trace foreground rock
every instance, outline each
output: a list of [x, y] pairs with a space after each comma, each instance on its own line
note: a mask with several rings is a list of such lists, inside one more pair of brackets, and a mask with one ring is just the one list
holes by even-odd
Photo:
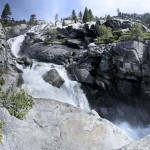
[[63, 84], [65, 81], [59, 74], [57, 71], [58, 70], [52, 69], [51, 70], [47, 72], [47, 73], [43, 75], [43, 79], [50, 84], [51, 84], [56, 87], [60, 88]]
[[78, 108], [59, 102], [51, 100], [37, 99], [36, 98], [34, 107], [30, 110], [25, 120], [19, 120], [13, 117], [8, 114], [7, 110], [1, 107], [0, 110], [0, 121], [5, 123], [3, 130], [3, 137], [2, 144], [0, 144], [0, 149], [7, 150], [39, 150], [43, 149], [52, 150], [56, 149], [59, 150], [68, 150], [66, 149], [75, 150], [100, 150], [104, 149], [107, 150], [120, 148], [132, 142], [123, 131], [108, 121], [99, 117], [96, 112], [88, 114]]

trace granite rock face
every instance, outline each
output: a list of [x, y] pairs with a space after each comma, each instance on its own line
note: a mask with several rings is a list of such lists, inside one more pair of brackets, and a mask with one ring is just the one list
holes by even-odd
[[18, 36], [22, 34], [26, 34], [24, 33], [27, 32], [28, 28], [29, 29], [26, 24], [20, 24], [22, 25], [18, 25], [13, 27], [9, 26], [10, 27], [5, 27], [6, 40], [7, 39], [8, 39]]
[[0, 149], [7, 150], [28, 150], [30, 149], [35, 150], [39, 150], [43, 149], [52, 150], [56, 149], [59, 150], [64, 150], [68, 149], [77, 150], [100, 150], [104, 149], [106, 150], [113, 149], [117, 149], [122, 147], [132, 142], [132, 140], [120, 129], [108, 121], [99, 117], [97, 113], [93, 111], [88, 114], [78, 108], [73, 107], [73, 106], [52, 100], [36, 99], [33, 108], [29, 112], [25, 120], [19, 120], [12, 116], [10, 116], [6, 109], [0, 107], [0, 121], [5, 122], [3, 129], [3, 139], [0, 145]]
[[0, 25], [0, 36], [1, 34], [0, 41], [0, 77], [4, 79], [5, 83], [2, 88], [3, 91], [8, 94], [11, 90], [12, 91], [17, 87], [22, 84], [22, 78], [20, 74], [19, 75], [18, 70], [15, 64], [14, 59], [11, 52], [5, 37], [4, 30], [1, 24]]

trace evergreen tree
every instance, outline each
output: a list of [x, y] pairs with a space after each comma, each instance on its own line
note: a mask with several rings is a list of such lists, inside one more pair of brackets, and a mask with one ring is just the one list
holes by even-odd
[[58, 18], [58, 14], [56, 14], [55, 17], [55, 26], [57, 26]]
[[80, 19], [84, 18], [83, 17], [83, 15], [81, 11], [80, 11], [78, 16], [79, 16]]
[[118, 17], [121, 17], [121, 13], [118, 7], [117, 10]]
[[111, 16], [109, 14], [106, 18], [106, 20], [111, 20]]
[[66, 26], [66, 24], [64, 20], [63, 19], [62, 26]]
[[89, 19], [90, 21], [94, 21], [94, 17], [92, 12], [90, 8], [88, 12], [89, 14]]
[[75, 24], [77, 22], [77, 18], [75, 10], [73, 8], [72, 15], [72, 20], [74, 20]]
[[4, 8], [1, 15], [1, 19], [4, 20], [9, 20], [12, 13], [11, 14], [11, 10], [9, 4], [7, 3], [4, 7]]
[[58, 14], [56, 14], [55, 17], [55, 22], [58, 22]]
[[31, 14], [29, 21], [29, 25], [36, 25], [36, 15], [35, 14]]
[[86, 6], [83, 17], [83, 22], [85, 23], [89, 21], [90, 21], [89, 16], [89, 12], [87, 7]]

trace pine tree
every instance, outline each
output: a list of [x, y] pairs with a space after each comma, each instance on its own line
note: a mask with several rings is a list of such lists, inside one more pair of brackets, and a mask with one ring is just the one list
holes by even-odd
[[121, 13], [118, 7], [117, 10], [118, 17], [121, 17]]
[[87, 7], [86, 6], [83, 17], [83, 22], [85, 23], [89, 21], [90, 21], [89, 16], [89, 12]]
[[29, 21], [29, 25], [36, 25], [36, 15], [35, 14], [31, 14]]
[[90, 8], [88, 12], [89, 14], [89, 19], [90, 21], [94, 21], [94, 17], [92, 12]]
[[106, 20], [111, 20], [111, 16], [109, 14], [106, 18]]
[[81, 11], [80, 11], [78, 16], [79, 16], [80, 19], [84, 18], [83, 17], [83, 15]]
[[62, 26], [66, 26], [66, 24], [64, 20], [63, 19]]
[[55, 17], [55, 22], [58, 22], [58, 14], [56, 14]]
[[77, 22], [77, 18], [75, 10], [73, 8], [72, 15], [72, 20], [74, 20], [75, 24]]
[[5, 20], [9, 20], [12, 13], [11, 14], [11, 10], [9, 4], [7, 3], [4, 7], [3, 11], [2, 12], [1, 19], [7, 21]]

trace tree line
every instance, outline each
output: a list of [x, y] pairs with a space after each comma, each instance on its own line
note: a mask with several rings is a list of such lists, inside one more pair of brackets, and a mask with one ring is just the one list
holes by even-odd
[[13, 18], [11, 18], [12, 13], [11, 10], [10, 5], [7, 3], [4, 7], [3, 11], [2, 12], [0, 21], [4, 27], [10, 26], [14, 26], [22, 24], [35, 25], [37, 24], [36, 15], [35, 14], [31, 14], [29, 21], [24, 20], [26, 19], [20, 20], [18, 21]]

